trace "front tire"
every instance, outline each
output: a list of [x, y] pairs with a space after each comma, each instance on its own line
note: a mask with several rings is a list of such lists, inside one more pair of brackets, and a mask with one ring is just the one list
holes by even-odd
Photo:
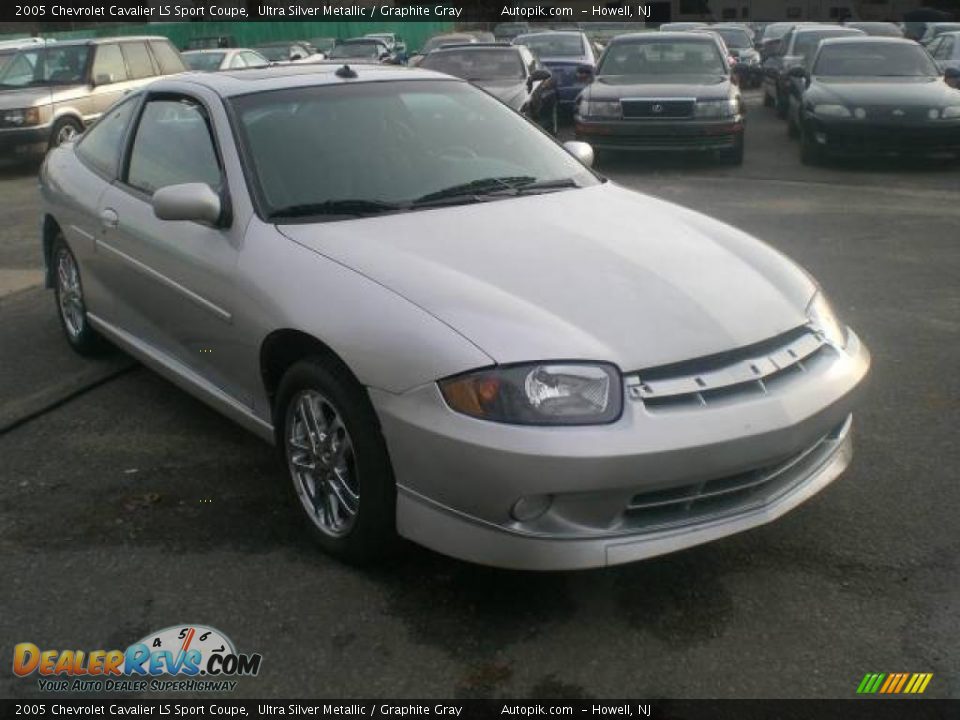
[[59, 319], [68, 343], [78, 353], [85, 356], [101, 354], [107, 346], [103, 338], [89, 325], [78, 264], [72, 252], [60, 234], [55, 239], [51, 249], [50, 266], [54, 275], [54, 289]]
[[71, 117], [62, 117], [55, 122], [51, 130], [49, 142], [49, 149], [53, 149], [66, 142], [73, 140], [84, 130], [79, 120]]
[[396, 488], [386, 447], [375, 412], [364, 389], [341, 364], [313, 357], [294, 364], [283, 377], [278, 390], [275, 415], [278, 448], [288, 472], [290, 490], [312, 537], [326, 553], [350, 563], [362, 564], [384, 558], [396, 547]]

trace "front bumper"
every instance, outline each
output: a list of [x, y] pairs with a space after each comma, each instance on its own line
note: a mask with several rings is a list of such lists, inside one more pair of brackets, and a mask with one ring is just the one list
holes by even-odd
[[668, 152], [713, 151], [732, 149], [742, 139], [744, 128], [742, 118], [727, 120], [706, 120], [680, 119], [669, 121], [631, 120], [593, 120], [575, 116], [575, 139], [590, 143], [595, 149]]
[[926, 123], [886, 123], [845, 119], [825, 119], [808, 114], [804, 120], [804, 129], [824, 152], [840, 156], [859, 156], [893, 154], [928, 155], [960, 155], [960, 121], [933, 121]]
[[[610, 425], [578, 428], [508, 426], [476, 420], [450, 411], [434, 383], [401, 395], [369, 390], [386, 439], [398, 485], [397, 528], [403, 536], [442, 553], [470, 561], [510, 568], [544, 570], [588, 568], [629, 562], [700, 544], [769, 522], [797, 506], [834, 480], [848, 466], [852, 454], [851, 411], [870, 363], [868, 351], [851, 331], [846, 351], [828, 350], [813, 368], [781, 382], [761, 396], [703, 407], [656, 408], [627, 397], [622, 418]], [[548, 507], [542, 514], [518, 521], [516, 503], [547, 499]]]
[[35, 126], [15, 128], [0, 128], [0, 153], [5, 155], [18, 152], [38, 150], [45, 147], [49, 140], [50, 126]]

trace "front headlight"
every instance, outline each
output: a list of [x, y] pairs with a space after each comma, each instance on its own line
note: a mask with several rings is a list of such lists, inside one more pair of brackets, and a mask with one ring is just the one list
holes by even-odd
[[604, 118], [622, 118], [622, 109], [619, 101], [586, 101], [581, 103], [580, 114], [585, 117]]
[[807, 316], [811, 327], [817, 332], [822, 335], [825, 340], [836, 348], [844, 348], [846, 344], [846, 332], [844, 327], [837, 317], [822, 291], [818, 291], [807, 308]]
[[696, 101], [694, 116], [698, 118], [730, 118], [736, 116], [740, 107], [738, 98], [730, 98], [725, 100], [715, 101]]
[[38, 108], [31, 108], [7, 110], [2, 112], [2, 116], [5, 123], [16, 125], [32, 125], [39, 124], [40, 121]]
[[623, 399], [620, 374], [615, 366], [599, 363], [546, 362], [495, 367], [441, 380], [438, 384], [445, 400], [452, 409], [475, 418], [504, 423], [528, 425], [589, 425], [610, 423], [620, 417]]
[[813, 112], [817, 115], [828, 117], [840, 117], [847, 118], [851, 117], [851, 112], [847, 107], [837, 104], [818, 104], [813, 107]]
[[945, 107], [942, 111], [940, 115], [942, 119], [960, 119], [960, 105], [956, 106], [951, 106]]

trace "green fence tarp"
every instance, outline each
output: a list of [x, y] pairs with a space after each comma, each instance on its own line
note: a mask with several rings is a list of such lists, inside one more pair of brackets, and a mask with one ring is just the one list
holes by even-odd
[[168, 37], [178, 48], [183, 48], [189, 38], [220, 36], [232, 36], [238, 46], [247, 47], [272, 41], [303, 40], [319, 37], [352, 38], [375, 32], [394, 32], [405, 41], [409, 50], [417, 50], [431, 35], [452, 31], [455, 27], [453, 22], [433, 21], [418, 22], [360, 21], [288, 22], [182, 22], [97, 26], [68, 31], [43, 33], [44, 38], [71, 39], [128, 35], [160, 35]]

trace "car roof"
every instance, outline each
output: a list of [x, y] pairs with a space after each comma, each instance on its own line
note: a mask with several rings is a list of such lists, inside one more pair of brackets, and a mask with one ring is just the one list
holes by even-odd
[[881, 43], [888, 44], [899, 44], [904, 45], [919, 46], [916, 42], [907, 38], [898, 37], [860, 35], [853, 35], [846, 37], [836, 37], [824, 39], [821, 43], [821, 46], [825, 45], [846, 44], [877, 44]]
[[351, 65], [351, 69], [357, 74], [355, 78], [341, 78], [335, 73], [344, 65], [336, 64], [303, 64], [273, 66], [262, 68], [251, 68], [215, 73], [190, 72], [168, 77], [151, 85], [161, 88], [170, 82], [182, 81], [208, 88], [222, 97], [231, 97], [266, 91], [304, 87], [404, 80], [456, 80], [447, 75], [424, 69], [387, 65]]
[[92, 38], [58, 41], [56, 47], [86, 45], [95, 45], [108, 44], [120, 42], [143, 41], [159, 41], [170, 42], [168, 38], [163, 36], [133, 35], [128, 36], [117, 36]]
[[611, 42], [611, 44], [619, 44], [626, 41], [637, 40], [642, 40], [652, 42], [661, 42], [665, 40], [678, 39], [685, 39], [701, 41], [705, 41], [705, 38], [711, 38], [712, 42], [717, 42], [709, 34], [703, 31], [710, 28], [699, 28], [694, 30], [684, 31], [638, 32], [628, 33], [616, 36]]

